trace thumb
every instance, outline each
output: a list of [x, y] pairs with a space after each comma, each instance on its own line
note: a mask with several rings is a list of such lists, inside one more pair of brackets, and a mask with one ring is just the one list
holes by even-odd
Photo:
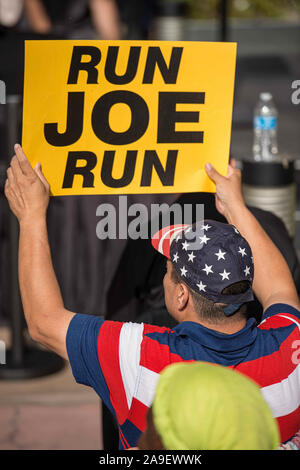
[[43, 174], [40, 163], [37, 163], [34, 168], [34, 170], [44, 185], [48, 187], [49, 186], [48, 182]]
[[234, 166], [231, 163], [228, 165], [226, 177], [228, 178], [232, 176], [236, 171], [236, 167]]
[[230, 160], [230, 164], [233, 168], [237, 168], [237, 163], [235, 158], [231, 158]]
[[207, 174], [214, 183], [216, 184], [222, 180], [223, 178], [223, 176], [209, 163], [208, 162], [205, 166], [206, 172]]

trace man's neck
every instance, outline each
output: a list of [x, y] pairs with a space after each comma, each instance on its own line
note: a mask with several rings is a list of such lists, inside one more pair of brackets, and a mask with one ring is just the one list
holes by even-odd
[[210, 323], [198, 322], [200, 323], [207, 328], [208, 328], [221, 333], [230, 335], [236, 333], [244, 328], [246, 324], [246, 320], [241, 320], [243, 321], [239, 321], [227, 324], [226, 323], [222, 324], [214, 324]]
[[230, 320], [227, 322], [221, 323], [217, 323], [217, 324], [200, 319], [195, 315], [190, 315], [185, 318], [184, 321], [191, 321], [199, 324], [207, 328], [224, 334], [228, 334], [228, 335], [236, 333], [242, 329], [246, 326], [247, 321], [246, 319], [242, 319], [234, 321]]

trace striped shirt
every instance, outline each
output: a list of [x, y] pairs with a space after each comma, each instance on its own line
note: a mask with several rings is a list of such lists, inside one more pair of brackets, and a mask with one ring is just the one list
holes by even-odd
[[172, 329], [144, 324], [105, 321], [99, 317], [81, 314], [75, 315], [69, 326], [67, 336], [67, 351], [74, 376], [77, 382], [92, 387], [115, 416], [119, 426], [120, 448], [125, 449], [135, 446], [140, 435], [145, 429], [147, 412], [152, 403], [159, 374], [169, 364], [181, 361], [205, 361], [233, 368], [250, 377], [260, 385], [263, 395], [279, 425], [282, 443], [290, 440], [300, 428], [300, 312], [293, 307], [283, 304], [274, 304], [265, 311], [262, 322], [258, 326], [253, 318], [248, 320], [246, 326], [235, 334], [229, 335], [214, 331], [194, 322], [184, 322]]

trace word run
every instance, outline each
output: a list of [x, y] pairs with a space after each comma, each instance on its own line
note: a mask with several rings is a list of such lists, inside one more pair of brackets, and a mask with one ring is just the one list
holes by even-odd
[[[117, 89], [101, 95], [94, 104], [90, 119], [92, 131], [101, 142], [117, 148], [113, 150], [104, 150], [100, 175], [103, 184], [111, 188], [120, 188], [128, 185], [134, 179], [138, 150], [127, 150], [122, 176], [118, 178], [113, 177], [114, 160], [118, 147], [134, 143], [139, 141], [148, 129], [150, 117], [150, 106], [139, 93], [123, 89]], [[199, 123], [199, 111], [176, 111], [177, 104], [205, 104], [205, 92], [159, 91], [157, 109], [153, 110], [153, 104], [151, 99], [151, 111], [157, 120], [157, 132], [153, 139], [153, 145], [162, 144], [203, 143], [204, 131], [175, 131], [176, 123]], [[65, 132], [60, 132], [61, 122], [44, 124], [44, 135], [47, 142], [53, 147], [63, 147], [72, 145], [79, 141], [84, 129], [85, 91], [68, 91]], [[173, 47], [168, 64], [159, 47], [149, 47], [144, 67], [142, 85], [152, 85], [156, 69], [160, 72], [165, 84], [176, 84], [184, 47]], [[154, 169], [163, 186], [173, 186], [178, 150], [164, 150], [164, 166], [161, 161], [162, 157], [152, 148], [144, 151], [142, 168], [140, 176], [140, 186], [150, 186]], [[99, 84], [99, 71], [97, 67], [102, 58], [100, 49], [93, 46], [74, 46], [68, 77], [67, 84], [74, 85], [78, 83], [79, 73], [86, 73], [86, 86]], [[88, 149], [79, 151], [70, 151], [68, 155], [62, 188], [72, 188], [75, 175], [82, 175], [82, 187], [87, 188], [93, 187], [98, 156]], [[135, 79], [140, 63], [141, 47], [130, 47], [126, 70], [122, 75], [116, 73], [119, 46], [110, 46], [105, 59], [104, 74], [102, 80], [123, 87]], [[109, 117], [112, 107], [120, 103], [125, 104], [130, 109], [131, 121], [129, 128], [122, 132], [117, 132], [111, 128]]]

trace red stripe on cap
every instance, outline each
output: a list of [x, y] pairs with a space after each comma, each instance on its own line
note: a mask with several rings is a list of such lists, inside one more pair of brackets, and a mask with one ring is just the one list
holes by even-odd
[[152, 238], [152, 246], [159, 252], [165, 256], [170, 259], [170, 246], [174, 238], [179, 234], [190, 225], [178, 224], [166, 227], [165, 227], [158, 231]]

